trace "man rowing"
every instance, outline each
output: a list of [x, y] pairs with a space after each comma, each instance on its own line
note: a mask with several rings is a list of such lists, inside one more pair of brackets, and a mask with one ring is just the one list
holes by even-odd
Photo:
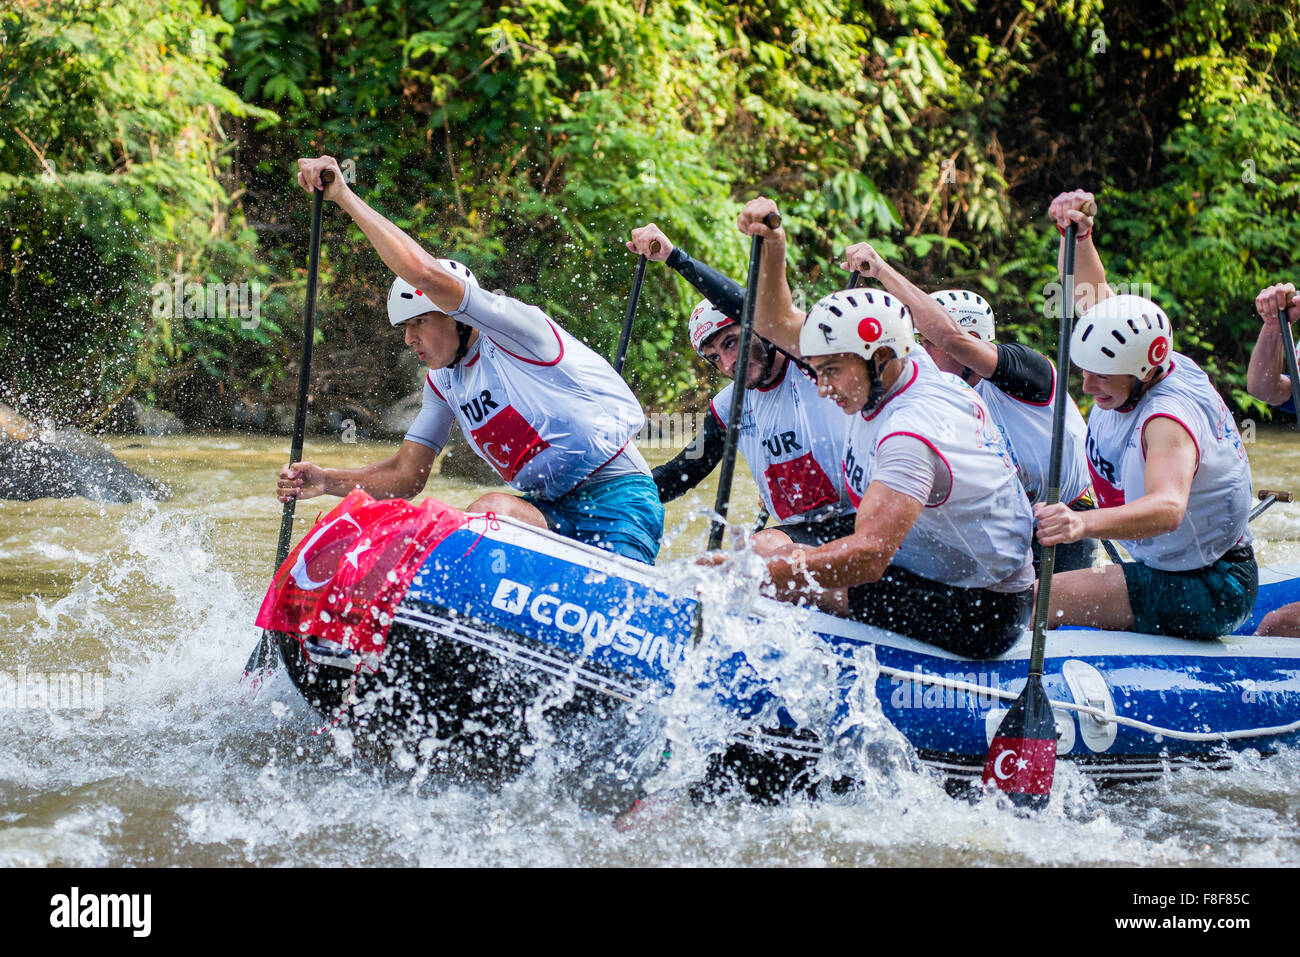
[[1078, 189], [1055, 197], [1048, 212], [1062, 231], [1072, 222], [1077, 223], [1077, 299], [1097, 302], [1077, 320], [1071, 342], [1071, 359], [1083, 372], [1083, 389], [1095, 399], [1088, 421], [1088, 456], [1099, 508], [1081, 513], [1063, 504], [1035, 506], [1040, 543], [1064, 544], [1088, 537], [1120, 539], [1135, 561], [1064, 573], [1053, 580], [1049, 623], [1205, 638], [1231, 633], [1251, 612], [1259, 585], [1247, 521], [1251, 505], [1251, 476], [1246, 452], [1233, 418], [1203, 371], [1187, 357], [1173, 351], [1173, 331], [1167, 316], [1154, 302], [1134, 295], [1113, 295], [1091, 236], [1094, 219], [1082, 211], [1094, 196]]
[[851, 419], [841, 466], [857, 515], [852, 534], [818, 547], [793, 546], [767, 560], [767, 574], [780, 598], [807, 601], [967, 656], [981, 658], [1001, 654], [1022, 635], [1030, 617], [1033, 580], [1031, 553], [1032, 516], [1017, 470], [983, 400], [966, 382], [940, 371], [916, 345], [908, 307], [887, 290], [842, 290], [824, 298], [805, 317], [794, 308], [784, 270], [785, 231], [764, 226], [763, 218], [777, 210], [770, 199], [748, 202], [739, 217], [740, 232], [764, 237], [755, 330], [810, 363], [821, 390]]
[[[1254, 310], [1261, 323], [1260, 331], [1249, 361], [1247, 372], [1247, 390], [1252, 396], [1284, 411], [1296, 412], [1291, 379], [1285, 369], [1283, 340], [1279, 319], [1284, 309], [1287, 322], [1300, 321], [1300, 297], [1293, 282], [1271, 284], [1259, 292], [1254, 302]], [[1300, 636], [1300, 603], [1292, 603], [1272, 611], [1261, 620], [1256, 633], [1262, 635]]]
[[[779, 524], [756, 534], [752, 544], [763, 555], [792, 543], [819, 544], [842, 537], [852, 531], [854, 510], [846, 491], [839, 462], [848, 422], [834, 403], [820, 395], [811, 377], [770, 342], [755, 335], [746, 367], [746, 384], [738, 447], [756, 481], [764, 506]], [[689, 317], [689, 335], [694, 350], [724, 376], [734, 379], [739, 361], [739, 325], [734, 317], [742, 311], [743, 287], [675, 247], [657, 226], [650, 224], [633, 231], [629, 249], [668, 263], [708, 297], [697, 305]], [[703, 481], [722, 459], [733, 388], [730, 384], [711, 399], [711, 413], [694, 442], [669, 462], [652, 470], [661, 501], [672, 501]]]
[[[994, 343], [995, 327], [993, 309], [981, 295], [965, 289], [944, 290], [927, 295], [887, 263], [869, 243], [859, 243], [846, 250], [844, 267], [876, 279], [909, 308], [922, 345], [939, 370], [958, 376], [975, 390], [984, 401], [1007, 444], [1031, 504], [1046, 500], [1053, 425], [1053, 403], [1057, 380], [1055, 367], [1048, 358], [1020, 343]], [[1060, 499], [1078, 511], [1092, 508], [1085, 450], [1086, 425], [1073, 401], [1067, 402]], [[1093, 566], [1097, 542], [1087, 538], [1057, 548], [1054, 567], [1059, 571]]]
[[[458, 423], [472, 446], [521, 497], [500, 493], [483, 494], [467, 510], [497, 513], [647, 563], [655, 562], [665, 515], [647, 466], [632, 441], [644, 421], [642, 410], [626, 384], [605, 361], [534, 306], [483, 290], [465, 265], [435, 257], [349, 190], [333, 157], [299, 160], [298, 182], [305, 190], [325, 189], [324, 197], [346, 210], [396, 276], [388, 296], [389, 323], [404, 328], [405, 341], [427, 367], [422, 408], [396, 455], [360, 469], [328, 469], [306, 462], [288, 465], [279, 473], [278, 496], [282, 501], [362, 488], [377, 497], [411, 497], [420, 492], [454, 422]], [[323, 187], [319, 174], [328, 169], [335, 172], [333, 183]]]

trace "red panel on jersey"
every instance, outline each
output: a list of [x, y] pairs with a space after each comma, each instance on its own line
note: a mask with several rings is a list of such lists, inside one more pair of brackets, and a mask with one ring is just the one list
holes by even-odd
[[799, 458], [769, 465], [764, 473], [774, 511], [779, 521], [784, 521], [792, 515], [801, 514], [839, 501], [840, 496], [829, 477], [817, 462], [813, 454], [809, 452]]
[[470, 433], [471, 439], [506, 482], [511, 482], [525, 465], [550, 445], [512, 406], [507, 405], [481, 426]]

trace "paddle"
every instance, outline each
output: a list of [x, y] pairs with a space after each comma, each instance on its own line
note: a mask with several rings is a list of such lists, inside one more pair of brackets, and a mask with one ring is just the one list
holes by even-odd
[[1300, 372], [1297, 368], [1297, 362], [1291, 325], [1287, 315], [1287, 306], [1282, 306], [1279, 310], [1278, 321], [1283, 343], [1283, 354], [1284, 366], [1290, 379], [1293, 407], [1297, 417], [1297, 426], [1300, 427]]
[[[644, 253], [639, 255], [628, 307], [616, 352], [616, 356], [613, 366], [614, 370], [621, 375], [629, 342], [647, 263], [647, 257]], [[653, 240], [650, 247], [652, 253], [657, 253], [661, 247], [659, 241]]]
[[[711, 527], [708, 549], [712, 551], [720, 547], [725, 527], [738, 442], [738, 434], [746, 386], [762, 251], [763, 237], [754, 235], [751, 242], [751, 252], [741, 319], [741, 327], [737, 361], [738, 373], [733, 380], [733, 388], [723, 453], [722, 466], [714, 509], [716, 514]], [[772, 213], [763, 219], [763, 224], [771, 229], [780, 228], [780, 214]]]
[[[1046, 545], [1041, 548], [1039, 585], [1033, 623], [1033, 636], [1026, 685], [1003, 719], [991, 743], [983, 774], [983, 785], [995, 784], [1015, 805], [1037, 809], [1048, 804], [1055, 765], [1057, 737], [1053, 711], [1042, 682], [1045, 652], [1045, 636], [1055, 558], [1055, 545]], [[1058, 339], [1058, 385], [1054, 399], [1052, 440], [1050, 450], [1047, 505], [1059, 503], [1065, 417], [1068, 394], [1069, 352], [1074, 314], [1076, 224], [1072, 221], [1066, 229], [1063, 269], [1064, 300]], [[1096, 205], [1090, 202], [1081, 210], [1088, 216], [1095, 215]]]
[[1260, 503], [1251, 510], [1248, 517], [1248, 521], [1253, 521], [1277, 502], [1290, 503], [1293, 499], [1292, 492], [1262, 489], [1257, 493]]
[[[323, 189], [314, 190], [304, 325], [304, 331], [294, 428], [290, 456], [290, 465], [299, 462], [302, 458], [307, 410], [307, 391], [309, 383], [314, 330], [323, 197]], [[262, 679], [273, 674], [280, 664], [278, 645], [272, 632], [266, 629], [246, 663], [241, 681], [248, 678], [254, 691]], [[292, 498], [283, 505], [275, 565], [277, 571], [287, 557], [290, 549], [296, 498]], [[327, 185], [335, 179], [332, 171], [324, 170], [320, 177], [323, 184]]]

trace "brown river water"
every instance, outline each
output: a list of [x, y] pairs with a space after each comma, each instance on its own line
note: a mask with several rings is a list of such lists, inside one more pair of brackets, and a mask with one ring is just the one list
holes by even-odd
[[[237, 681], [257, 635], [253, 620], [269, 580], [281, 508], [270, 491], [288, 445], [285, 438], [231, 434], [115, 438], [108, 443], [127, 465], [172, 484], [176, 497], [159, 505], [100, 505], [83, 499], [0, 502], [0, 614], [7, 675], [78, 675], [82, 701], [59, 709], [15, 698], [0, 703], [0, 866], [378, 865], [922, 866], [1019, 865], [1300, 865], [1300, 754], [1288, 750], [1267, 760], [1246, 752], [1229, 771], [1173, 773], [1160, 782], [1099, 791], [1070, 768], [1059, 766], [1052, 804], [1034, 818], [1019, 816], [991, 801], [972, 804], [951, 799], [928, 773], [882, 771], [852, 795], [767, 808], [734, 802], [689, 808], [628, 834], [616, 831], [609, 817], [582, 809], [554, 788], [544, 766], [492, 794], [448, 784], [416, 787], [405, 776], [357, 759], [343, 734], [327, 731], [282, 674], [247, 703]], [[702, 511], [714, 498], [711, 484], [669, 506], [661, 565], [683, 569], [708, 537]], [[1249, 449], [1257, 487], [1300, 490], [1300, 435], [1263, 428]], [[1300, 562], [1300, 505], [1277, 505], [1252, 525], [1262, 565]], [[324, 465], [361, 465], [388, 455], [396, 444], [349, 444], [309, 436], [307, 457]], [[463, 507], [484, 490], [433, 476], [426, 493]], [[744, 464], [737, 464], [737, 517], [753, 516], [757, 497]], [[295, 538], [336, 499], [300, 502]], [[874, 728], [883, 747], [900, 747], [887, 728]], [[672, 450], [645, 449], [651, 463], [666, 461]]]

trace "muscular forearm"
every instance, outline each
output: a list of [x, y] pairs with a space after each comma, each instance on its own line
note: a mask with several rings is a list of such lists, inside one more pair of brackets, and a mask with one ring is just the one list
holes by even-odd
[[805, 314], [795, 308], [785, 270], [785, 245], [768, 240], [763, 245], [755, 312], [755, 330], [757, 334], [796, 356], [801, 356], [798, 345]]
[[1121, 506], [1093, 509], [1076, 513], [1082, 518], [1083, 538], [1142, 540], [1171, 532], [1180, 527], [1185, 514], [1186, 500], [1169, 493], [1153, 493]]
[[1289, 376], [1283, 374], [1283, 344], [1279, 326], [1274, 322], [1262, 326], [1249, 360], [1247, 372], [1247, 390], [1254, 397], [1274, 405], [1283, 404], [1292, 392]]
[[[1113, 290], [1107, 285], [1105, 269], [1091, 235], [1076, 241], [1075, 260], [1075, 307], [1078, 312], [1084, 311], [1096, 303], [1113, 295]], [[1058, 257], [1058, 272], [1064, 276], [1065, 236], [1062, 236]]]
[[997, 348], [993, 343], [980, 340], [961, 328], [951, 314], [940, 304], [890, 265], [883, 263], [878, 269], [876, 277], [886, 290], [902, 301], [910, 309], [917, 332], [955, 359], [972, 369], [982, 378], [991, 378], [997, 367], [998, 356]]
[[382, 462], [356, 469], [325, 469], [326, 493], [342, 497], [359, 487], [376, 498], [410, 498], [418, 494], [425, 486], [429, 472], [428, 468], [411, 469], [402, 467], [393, 457]]
[[818, 547], [804, 549], [769, 560], [767, 567], [769, 579], [775, 587], [776, 597], [786, 600], [791, 600], [807, 592], [809, 578], [822, 588], [844, 588], [876, 581], [882, 576], [897, 550], [897, 545], [868, 532], [858, 532], [853, 535]]
[[372, 208], [350, 189], [339, 195], [338, 203], [362, 230], [389, 269], [424, 293], [441, 311], [449, 313], [459, 308], [464, 296], [464, 288], [459, 279], [442, 269], [433, 257], [405, 232]]

